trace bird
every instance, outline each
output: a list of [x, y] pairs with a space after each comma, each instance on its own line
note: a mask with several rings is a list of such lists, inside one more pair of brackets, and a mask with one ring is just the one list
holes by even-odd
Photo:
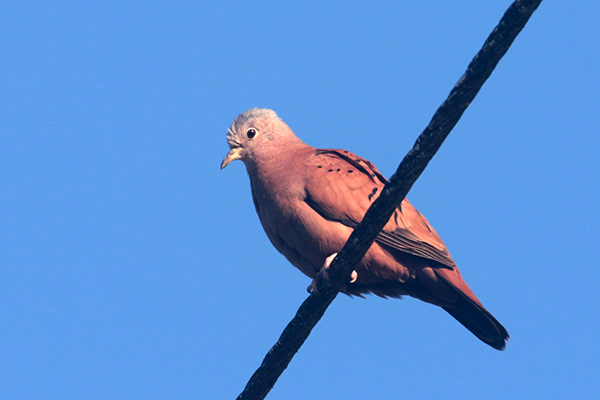
[[[341, 249], [372, 203], [379, 197], [387, 180], [372, 163], [347, 150], [315, 148], [303, 142], [273, 110], [264, 108], [252, 108], [238, 115], [227, 130], [228, 153], [221, 163], [222, 170], [235, 160], [241, 160], [245, 166], [249, 177], [253, 202], [260, 221], [271, 243], [293, 265], [314, 281], [309, 288], [314, 292], [318, 276], [327, 277], [327, 268], [337, 253]], [[504, 350], [510, 335], [499, 321], [486, 309], [463, 279], [445, 244], [427, 220], [408, 200], [404, 198], [363, 258], [355, 267], [349, 282], [340, 291], [351, 296], [376, 295], [385, 298], [400, 298], [407, 295], [442, 308], [482, 341], [497, 350]]]

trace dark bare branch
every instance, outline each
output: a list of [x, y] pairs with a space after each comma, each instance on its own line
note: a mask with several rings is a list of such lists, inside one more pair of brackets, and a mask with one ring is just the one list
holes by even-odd
[[364, 255], [395, 210], [407, 194], [448, 135], [527, 22], [542, 0], [517, 0], [510, 6], [481, 49], [471, 62], [466, 71], [452, 90], [446, 100], [437, 110], [429, 124], [418, 138], [414, 146], [405, 157], [377, 200], [372, 205], [330, 267], [330, 279], [326, 282], [319, 282], [319, 295], [311, 294], [300, 307], [295, 316], [285, 329], [276, 344], [271, 348], [237, 400], [259, 400], [264, 399], [335, 297], [344, 283], [348, 281], [354, 267]]

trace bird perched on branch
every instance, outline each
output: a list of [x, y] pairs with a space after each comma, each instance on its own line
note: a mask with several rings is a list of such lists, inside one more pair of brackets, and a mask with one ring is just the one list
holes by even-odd
[[[254, 108], [239, 115], [228, 130], [227, 139], [230, 149], [221, 166], [221, 170], [235, 160], [243, 160], [250, 179], [253, 202], [264, 229], [272, 244], [295, 266], [313, 280], [312, 289], [316, 289], [316, 279], [319, 274], [326, 276], [329, 265], [385, 185], [386, 180], [372, 163], [348, 151], [335, 149], [318, 149], [303, 143], [273, 110]], [[442, 240], [424, 217], [405, 199], [396, 210], [362, 260], [355, 267], [350, 280], [341, 290], [346, 294], [359, 296], [370, 293], [383, 297], [399, 298], [403, 295], [408, 295], [443, 308], [481, 340], [496, 349], [504, 349], [509, 336], [506, 330], [483, 306], [463, 279], [455, 263]]]

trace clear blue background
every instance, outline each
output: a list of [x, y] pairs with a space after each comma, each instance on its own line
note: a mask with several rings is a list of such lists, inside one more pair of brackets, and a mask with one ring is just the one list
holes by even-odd
[[[0, 397], [7, 399], [231, 399], [237, 396], [305, 298], [308, 280], [271, 247], [254, 212], [245, 170], [239, 161], [221, 172], [218, 166], [226, 153], [225, 130], [238, 113], [255, 106], [273, 108], [309, 145], [350, 149], [374, 162], [389, 177], [508, 7], [511, 1], [470, 1], [370, 2], [350, 1], [217, 1], [191, 2], [4, 1], [0, 17]], [[485, 346], [442, 310], [415, 300], [337, 298], [268, 397], [272, 399], [541, 399], [590, 398], [599, 395], [599, 198], [600, 2], [545, 1], [541, 6], [408, 196], [442, 235], [472, 289], [512, 334], [505, 353]]]

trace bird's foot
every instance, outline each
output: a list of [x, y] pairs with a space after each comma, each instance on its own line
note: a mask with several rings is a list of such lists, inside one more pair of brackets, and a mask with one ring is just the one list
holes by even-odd
[[[339, 253], [334, 253], [327, 257], [321, 269], [317, 274], [317, 275], [313, 280], [307, 289], [308, 293], [318, 293], [317, 283], [320, 278], [325, 280], [329, 280], [329, 275], [328, 270], [333, 260], [337, 255]], [[358, 277], [358, 274], [354, 269], [351, 274], [351, 279], [349, 283], [355, 283]]]

